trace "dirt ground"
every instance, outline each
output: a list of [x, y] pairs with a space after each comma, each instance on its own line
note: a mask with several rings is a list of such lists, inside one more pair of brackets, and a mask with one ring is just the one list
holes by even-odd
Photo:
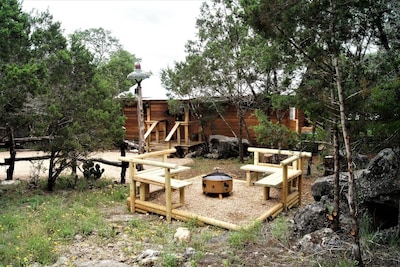
[[[207, 194], [203, 194], [201, 177], [206, 174], [201, 174], [191, 171], [185, 172], [181, 175], [181, 179], [191, 179], [192, 184], [185, 189], [185, 205], [179, 209], [185, 211], [242, 226], [246, 225], [262, 215], [279, 202], [280, 196], [280, 190], [271, 189], [271, 199], [267, 201], [263, 200], [263, 187], [253, 186], [248, 187], [245, 182], [245, 174], [235, 163], [232, 167], [223, 169], [223, 171], [233, 177], [233, 181], [232, 192], [221, 199], [217, 196]], [[38, 161], [17, 161], [15, 166], [14, 179], [29, 179], [32, 174], [38, 172]], [[102, 164], [100, 164], [105, 170], [102, 177], [118, 181], [120, 180], [120, 168]], [[151, 186], [151, 201], [155, 203], [165, 205], [165, 194], [161, 187]], [[107, 151], [94, 153], [90, 157], [104, 159], [117, 162], [120, 156], [119, 151]], [[307, 203], [310, 199], [310, 188], [311, 182], [306, 176], [303, 180], [303, 201]], [[17, 151], [17, 158], [37, 156], [43, 155], [43, 152], [29, 151]], [[168, 162], [175, 163], [179, 165], [186, 165], [192, 163], [194, 159], [178, 158], [169, 158]], [[46, 178], [48, 163], [48, 159], [42, 162], [44, 168], [39, 175]], [[4, 180], [6, 176], [6, 166], [0, 166], [0, 180]], [[9, 152], [0, 152], [0, 161], [4, 161], [4, 159], [9, 157]], [[178, 192], [174, 192], [173, 199], [177, 203], [179, 199]], [[135, 155], [131, 152], [128, 152], [126, 156]], [[149, 166], [144, 167], [149, 169]], [[130, 179], [127, 179], [128, 184]]]
[[[48, 159], [42, 161], [17, 161], [15, 165], [14, 179], [28, 179], [33, 173], [37, 173], [38, 169], [38, 166], [41, 162], [44, 169], [40, 173], [40, 177], [46, 177], [49, 163]], [[100, 158], [108, 160], [117, 162], [119, 161], [120, 153], [119, 151], [106, 151], [100, 152], [92, 153], [90, 157], [95, 158]], [[119, 181], [121, 169], [119, 167], [109, 166], [111, 165], [100, 164], [105, 170], [102, 177], [104, 177], [115, 180]], [[46, 155], [42, 152], [25, 150], [18, 150], [16, 157], [20, 158]], [[193, 160], [189, 159], [178, 159], [172, 158], [167, 160], [170, 162], [182, 165], [190, 163]], [[6, 171], [8, 166], [1, 165], [0, 168], [0, 180], [4, 180], [6, 177]], [[0, 162], [4, 162], [5, 159], [10, 157], [9, 152], [0, 152]], [[127, 152], [125, 156], [135, 155], [136, 153], [131, 152]]]

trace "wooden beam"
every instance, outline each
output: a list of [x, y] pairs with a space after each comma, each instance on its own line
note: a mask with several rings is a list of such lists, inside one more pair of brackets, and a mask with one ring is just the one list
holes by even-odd
[[179, 165], [170, 163], [154, 161], [150, 160], [146, 160], [137, 158], [133, 158], [121, 157], [119, 159], [122, 161], [134, 163], [139, 164], [148, 165], [152, 166], [165, 168], [172, 169], [176, 169], [179, 167], [177, 166]]

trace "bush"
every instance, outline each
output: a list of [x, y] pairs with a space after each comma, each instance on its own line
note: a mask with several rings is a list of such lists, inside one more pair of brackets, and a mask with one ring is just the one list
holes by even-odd
[[257, 143], [261, 145], [264, 145], [270, 148], [287, 149], [294, 149], [298, 143], [299, 137], [297, 133], [291, 130], [285, 126], [280, 124], [276, 124], [268, 120], [265, 114], [258, 110], [257, 109], [255, 113], [260, 124], [253, 127], [256, 135]]

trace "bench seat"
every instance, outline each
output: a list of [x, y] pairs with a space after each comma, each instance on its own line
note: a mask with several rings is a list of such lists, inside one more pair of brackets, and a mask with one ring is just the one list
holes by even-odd
[[259, 173], [263, 174], [267, 173], [270, 174], [281, 171], [282, 170], [280, 165], [273, 166], [269, 165], [264, 165], [246, 164], [248, 165], [241, 166], [240, 169], [245, 171], [246, 173], [246, 177], [247, 185], [250, 186], [252, 178], [251, 177], [251, 173], [253, 172], [255, 176], [255, 180], [257, 181], [259, 176]]
[[[149, 184], [159, 186], [165, 188], [165, 177], [155, 175], [151, 172], [146, 172], [137, 175], [136, 174], [134, 178], [135, 182], [140, 182], [140, 192], [139, 196], [140, 200], [144, 201], [148, 198], [149, 194]], [[171, 178], [170, 181], [171, 189], [175, 190], [179, 190], [179, 204], [173, 207], [177, 208], [185, 204], [185, 194], [184, 190], [186, 186], [192, 185], [192, 182], [185, 181], [183, 180], [179, 180]]]
[[[163, 168], [151, 168], [149, 169], [143, 170], [137, 173], [137, 175], [146, 174], [157, 176], [162, 176], [162, 178], [165, 174], [165, 169]], [[174, 169], [170, 169], [170, 172], [173, 177], [177, 177], [180, 173], [191, 169], [190, 167], [186, 166], [178, 166], [178, 168]]]
[[[165, 178], [160, 176], [153, 175], [152, 173], [143, 173], [145, 174], [140, 174], [135, 176], [135, 181], [136, 181], [147, 184], [151, 184], [163, 187], [165, 187]], [[192, 184], [192, 182], [185, 181], [183, 180], [171, 179], [171, 188], [177, 190]]]
[[262, 165], [246, 164], [248, 165], [241, 166], [240, 169], [246, 171], [256, 172], [263, 173], [274, 173], [282, 169], [281, 168], [278, 164], [277, 167]]
[[[282, 171], [278, 172], [276, 172], [272, 174], [266, 176], [254, 183], [255, 185], [269, 187], [280, 187], [283, 181], [283, 178]], [[292, 170], [288, 169], [288, 176], [287, 178], [288, 182], [301, 175], [303, 171], [299, 170]]]
[[[259, 180], [259, 181], [255, 182], [255, 185], [264, 187], [263, 194], [263, 196], [264, 200], [268, 200], [270, 197], [270, 189], [271, 187], [275, 188], [279, 188], [282, 187], [283, 179], [283, 174], [281, 170], [280, 172], [276, 172], [272, 174], [266, 176]], [[299, 170], [292, 170], [288, 169], [288, 174], [287, 181], [288, 183], [296, 178], [301, 176], [303, 171]]]

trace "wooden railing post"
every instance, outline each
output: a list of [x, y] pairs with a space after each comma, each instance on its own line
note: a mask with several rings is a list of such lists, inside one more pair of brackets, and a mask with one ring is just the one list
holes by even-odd
[[165, 185], [166, 203], [166, 218], [168, 222], [171, 222], [172, 214], [172, 199], [171, 180], [171, 175], [170, 170], [169, 168], [165, 168]]
[[134, 179], [134, 177], [136, 169], [136, 164], [133, 162], [129, 162], [129, 166], [130, 184], [130, 210], [133, 214], [135, 212], [135, 208], [136, 190], [136, 182]]
[[287, 180], [288, 176], [288, 167], [285, 163], [285, 165], [282, 165], [282, 174], [283, 178], [282, 187], [282, 198], [283, 208], [286, 209], [287, 207], [287, 202], [288, 188], [288, 184]]

